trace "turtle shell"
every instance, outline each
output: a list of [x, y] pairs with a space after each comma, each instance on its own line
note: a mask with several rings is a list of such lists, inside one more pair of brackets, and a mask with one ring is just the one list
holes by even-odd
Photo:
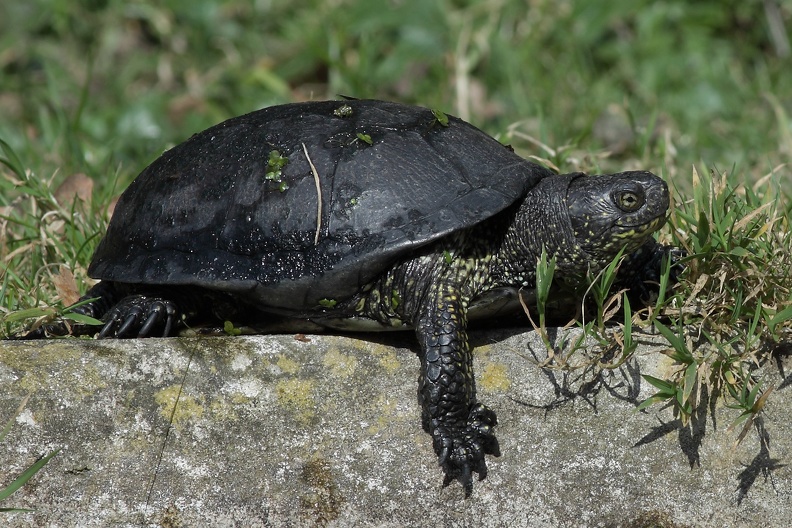
[[304, 102], [271, 107], [223, 122], [200, 133], [168, 151], [146, 168], [120, 197], [107, 232], [96, 251], [88, 273], [96, 279], [137, 284], [194, 286], [239, 294], [261, 306], [289, 313], [315, 308], [320, 300], [347, 298], [416, 248], [482, 221], [513, 204], [550, 172], [515, 155], [510, 149], [464, 121], [423, 108], [373, 100]]

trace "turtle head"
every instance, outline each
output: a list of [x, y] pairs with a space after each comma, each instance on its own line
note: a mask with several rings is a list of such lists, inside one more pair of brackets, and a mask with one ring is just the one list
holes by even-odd
[[665, 222], [669, 205], [669, 192], [665, 182], [650, 172], [642, 171], [631, 171], [609, 175], [576, 177], [570, 182], [566, 197], [571, 223], [577, 243], [593, 259], [606, 262], [613, 258], [625, 246], [625, 253], [632, 252], [642, 245], [652, 233], [659, 229]]

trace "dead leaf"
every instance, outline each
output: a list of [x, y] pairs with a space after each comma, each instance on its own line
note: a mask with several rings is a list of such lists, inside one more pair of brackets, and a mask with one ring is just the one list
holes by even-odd
[[70, 208], [77, 199], [85, 204], [90, 204], [94, 183], [92, 179], [83, 173], [74, 173], [65, 180], [57, 189], [54, 193], [55, 198], [60, 205], [65, 208]]
[[76, 281], [73, 274], [69, 268], [64, 265], [59, 265], [59, 274], [51, 276], [58, 295], [65, 305], [69, 306], [77, 302], [80, 296], [77, 287]]

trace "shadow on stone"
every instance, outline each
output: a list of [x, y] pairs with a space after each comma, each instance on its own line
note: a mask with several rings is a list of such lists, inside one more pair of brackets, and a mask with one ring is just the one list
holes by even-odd
[[760, 451], [738, 476], [737, 503], [741, 504], [760, 475], [764, 477], [766, 483], [768, 479], [772, 479], [772, 472], [780, 469], [786, 466], [786, 464], [781, 464], [778, 459], [771, 458], [770, 453], [770, 434], [765, 430], [764, 420], [761, 416], [754, 419], [754, 426], [760, 438]]

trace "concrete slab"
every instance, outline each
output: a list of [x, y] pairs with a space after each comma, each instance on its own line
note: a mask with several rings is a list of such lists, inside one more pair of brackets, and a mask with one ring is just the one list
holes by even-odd
[[501, 526], [562, 527], [621, 526], [784, 527], [792, 520], [792, 422], [789, 411], [792, 392], [778, 368], [769, 365], [762, 374], [778, 387], [756, 425], [739, 446], [736, 432], [726, 430], [738, 412], [714, 404], [703, 407], [691, 427], [683, 427], [667, 408], [638, 412], [635, 406], [654, 391], [640, 375], [661, 375], [672, 367], [655, 338], [645, 337], [635, 360], [615, 370], [562, 372], [537, 368], [536, 361], [545, 355], [535, 333], [474, 332], [479, 397], [499, 414], [498, 434], [503, 456], [489, 459], [489, 478], [476, 483], [472, 497], [466, 500], [457, 482], [444, 489], [429, 437], [421, 429], [417, 395], [418, 362], [409, 335], [347, 337], [278, 335], [274, 336], [183, 338], [118, 341], [68, 340], [0, 342], [0, 420], [7, 420], [27, 393], [33, 395], [0, 449], [0, 485], [4, 485], [40, 457], [57, 448], [63, 450], [25, 486], [0, 506], [36, 508], [33, 513], [0, 514], [0, 525], [9, 526]]

